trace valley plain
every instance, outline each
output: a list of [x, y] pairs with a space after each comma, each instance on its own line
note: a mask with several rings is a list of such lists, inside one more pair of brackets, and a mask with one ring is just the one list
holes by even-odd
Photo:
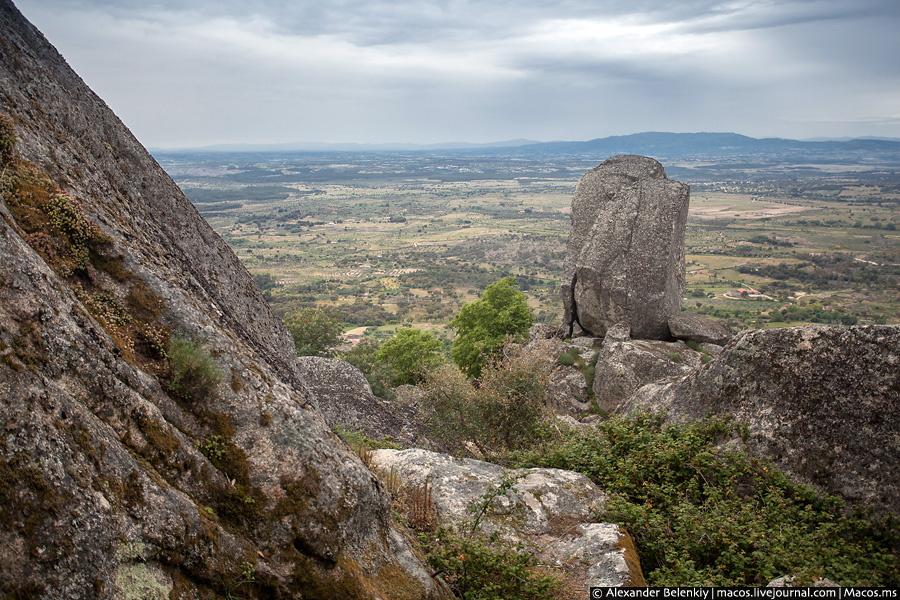
[[[560, 325], [562, 309], [559, 291], [572, 195], [580, 176], [608, 157], [493, 150], [348, 153], [244, 153], [156, 152], [157, 159], [249, 269], [280, 316], [305, 306], [339, 307], [349, 331], [385, 338], [402, 323], [432, 330], [446, 337], [446, 323], [488, 284], [510, 274], [527, 295], [537, 321]], [[811, 161], [780, 156], [771, 158], [658, 157], [670, 178], [691, 184], [691, 205], [686, 236], [687, 284], [683, 308], [728, 320], [736, 328], [823, 323], [900, 323], [900, 165], [885, 156]]]

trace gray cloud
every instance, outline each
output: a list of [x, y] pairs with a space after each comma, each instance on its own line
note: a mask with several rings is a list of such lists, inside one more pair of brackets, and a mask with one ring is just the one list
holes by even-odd
[[550, 5], [540, 0], [332, 0], [325, 2], [278, 0], [195, 0], [189, 4], [172, 0], [19, 0], [19, 6], [147, 145], [189, 145], [237, 141], [485, 141], [510, 138], [581, 139], [646, 130], [729, 130], [756, 136], [900, 135], [900, 69], [897, 65], [900, 4], [894, 0], [753, 0], [660, 2], [656, 0], [561, 0]]

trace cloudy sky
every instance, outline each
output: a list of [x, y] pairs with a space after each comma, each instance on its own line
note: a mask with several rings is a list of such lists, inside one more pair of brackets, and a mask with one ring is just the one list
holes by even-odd
[[17, 5], [148, 147], [182, 147], [224, 143], [333, 142], [483, 142], [523, 138], [542, 140], [580, 140], [647, 131], [712, 131], [795, 138], [900, 135], [900, 0], [83, 0], [15, 0]]

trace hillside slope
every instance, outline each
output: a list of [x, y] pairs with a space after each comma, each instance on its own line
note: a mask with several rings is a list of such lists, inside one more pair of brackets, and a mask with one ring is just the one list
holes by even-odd
[[0, 115], [4, 115], [0, 159], [0, 501], [5, 506], [0, 521], [0, 591], [4, 596], [60, 598], [187, 597], [421, 598], [445, 596], [390, 518], [388, 497], [381, 485], [323, 422], [295, 367], [292, 341], [239, 261], [136, 139], [8, 0], [0, 0]]

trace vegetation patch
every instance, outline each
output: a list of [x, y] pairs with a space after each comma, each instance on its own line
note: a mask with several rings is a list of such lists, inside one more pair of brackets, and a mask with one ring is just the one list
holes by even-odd
[[563, 587], [560, 578], [538, 571], [535, 555], [526, 548], [523, 542], [515, 544], [501, 540], [497, 532], [487, 535], [481, 531], [480, 521], [496, 499], [514, 488], [515, 478], [505, 478], [496, 486], [490, 486], [480, 498], [473, 500], [467, 508], [473, 517], [454, 526], [440, 526], [434, 531], [420, 530], [419, 538], [426, 552], [426, 559], [444, 578], [458, 597], [476, 600], [540, 600], [553, 597]]
[[167, 352], [169, 376], [165, 381], [165, 385], [169, 392], [182, 400], [192, 403], [201, 403], [210, 399], [216, 394], [223, 375], [216, 365], [214, 360], [200, 340], [175, 336], [171, 338]]
[[716, 445], [724, 436], [740, 434], [740, 428], [730, 421], [715, 419], [687, 426], [666, 426], [661, 415], [638, 413], [629, 418], [614, 417], [590, 430], [569, 432], [550, 441], [540, 451], [520, 454], [513, 462], [518, 466], [542, 466], [574, 470], [586, 475], [611, 495], [597, 518], [626, 526], [635, 538], [648, 584], [655, 586], [762, 586], [780, 575], [792, 574], [806, 581], [825, 576], [845, 586], [900, 586], [900, 521], [895, 517], [848, 506], [835, 497], [821, 496], [806, 487], [795, 484], [769, 464], [739, 452], [720, 450]]
[[535, 353], [524, 351], [510, 356], [505, 360], [489, 363], [482, 371], [477, 385], [452, 365], [443, 365], [430, 374], [423, 388], [425, 392], [420, 406], [431, 426], [431, 436], [452, 449], [456, 453], [466, 453], [469, 445], [476, 447], [482, 458], [500, 460], [506, 452], [529, 447], [541, 438], [541, 424], [546, 414], [545, 400], [550, 370], [544, 358]]

